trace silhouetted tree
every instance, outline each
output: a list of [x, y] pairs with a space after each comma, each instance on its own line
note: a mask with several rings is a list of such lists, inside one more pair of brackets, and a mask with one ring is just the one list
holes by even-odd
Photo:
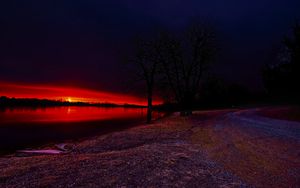
[[153, 95], [156, 73], [157, 75], [158, 60], [155, 55], [153, 46], [154, 42], [151, 40], [144, 40], [138, 39], [137, 41], [136, 39], [135, 53], [133, 58], [129, 59], [131, 65], [135, 68], [134, 71], [135, 76], [137, 76], [137, 80], [141, 80], [145, 82], [147, 93], [147, 123], [150, 123], [152, 118], [153, 104], [152, 106], [153, 99]]
[[[289, 61], [291, 71], [292, 75], [291, 76], [292, 82], [295, 82], [296, 80], [300, 80], [300, 23], [296, 23], [294, 27], [293, 28], [293, 37], [291, 38], [286, 37], [284, 40], [284, 43], [286, 47]], [[299, 86], [297, 86], [293, 84], [294, 87], [293, 88], [294, 91], [298, 91], [294, 94], [300, 94], [299, 91]]]
[[156, 42], [155, 51], [159, 59], [160, 71], [167, 82], [167, 86], [172, 92], [175, 99], [185, 112], [189, 113], [195, 102], [195, 98], [199, 91], [203, 75], [214, 58], [216, 53], [216, 36], [212, 29], [204, 25], [198, 24], [192, 24], [181, 38], [173, 36], [169, 33], [165, 33], [161, 34], [160, 39]]
[[298, 22], [293, 28], [293, 37], [286, 37], [283, 42], [283, 48], [277, 56], [277, 60], [268, 64], [264, 70], [263, 74], [265, 86], [268, 91], [270, 95], [287, 100], [293, 100], [297, 99], [299, 103], [300, 88], [296, 83], [300, 78], [300, 26]]
[[135, 51], [134, 58], [130, 60], [130, 64], [136, 68], [135, 74], [138, 75], [139, 79], [144, 81], [147, 89], [148, 106], [147, 115], [147, 122], [151, 122], [152, 106], [152, 101], [155, 81], [157, 81], [161, 91], [170, 94], [169, 97], [174, 99], [180, 106], [184, 113], [191, 113], [191, 109], [195, 102], [196, 95], [199, 94], [201, 81], [204, 73], [215, 56], [216, 50], [216, 42], [215, 33], [209, 27], [198, 24], [192, 24], [182, 36], [174, 35], [169, 32], [162, 32], [156, 37], [155, 35], [152, 39], [144, 40], [138, 40]]

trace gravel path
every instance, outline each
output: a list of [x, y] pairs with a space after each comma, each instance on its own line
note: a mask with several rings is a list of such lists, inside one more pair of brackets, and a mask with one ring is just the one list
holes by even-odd
[[[282, 120], [278, 120], [259, 116], [257, 112], [265, 109], [248, 109], [246, 110], [237, 110], [219, 115], [214, 119], [207, 120], [206, 124], [201, 123], [202, 127], [197, 127], [193, 129], [196, 139], [195, 143], [200, 143], [204, 150], [212, 159], [225, 167], [225, 168], [239, 177], [249, 185], [257, 187], [299, 187], [300, 183], [300, 142], [299, 138], [300, 132], [300, 123]], [[193, 122], [198, 122], [203, 112], [199, 112], [196, 116], [192, 117]]]
[[267, 134], [284, 138], [291, 139], [295, 139], [299, 141], [300, 141], [300, 124], [299, 122], [295, 122], [282, 120], [273, 119], [256, 115], [257, 113], [260, 109], [253, 109], [251, 110], [244, 110], [227, 114], [227, 117], [236, 124], [242, 126], [246, 126], [255, 128], [259, 129]]

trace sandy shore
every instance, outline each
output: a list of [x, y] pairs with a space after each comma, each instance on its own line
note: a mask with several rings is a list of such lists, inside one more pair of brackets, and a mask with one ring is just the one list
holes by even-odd
[[88, 139], [74, 144], [76, 148], [70, 153], [55, 155], [18, 156], [13, 155], [0, 158], [0, 187], [296, 187], [300, 185], [300, 128], [299, 123], [258, 117], [255, 110], [221, 110], [217, 111], [196, 112], [191, 117], [181, 117], [176, 113], [151, 125], [143, 125], [123, 131], [108, 134]]

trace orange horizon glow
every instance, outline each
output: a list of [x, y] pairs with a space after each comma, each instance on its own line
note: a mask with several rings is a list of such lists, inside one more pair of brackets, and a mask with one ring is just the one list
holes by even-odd
[[[99, 103], [109, 103], [120, 104], [120, 105], [124, 104], [147, 105], [147, 100], [143, 98], [131, 95], [102, 91], [93, 90], [74, 87], [67, 87], [48, 85], [23, 84], [13, 83], [6, 83], [0, 82], [0, 96], [4, 96], [12, 98], [12, 97], [17, 98], [35, 98], [39, 99], [60, 100], [70, 102], [76, 102]], [[153, 104], [155, 105], [163, 103], [160, 100], [154, 100]]]

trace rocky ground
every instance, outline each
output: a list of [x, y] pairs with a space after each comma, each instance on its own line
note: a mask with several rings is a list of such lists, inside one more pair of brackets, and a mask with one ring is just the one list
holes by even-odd
[[0, 187], [300, 187], [300, 123], [272, 119], [258, 116], [260, 110], [252, 109], [250, 110], [227, 110], [196, 112], [191, 117], [181, 117], [176, 113], [166, 118], [160, 120], [151, 125], [144, 125], [126, 130], [88, 139], [80, 142], [74, 143], [75, 147], [71, 152], [57, 155], [38, 155], [32, 156], [16, 154], [8, 156], [0, 157]]

